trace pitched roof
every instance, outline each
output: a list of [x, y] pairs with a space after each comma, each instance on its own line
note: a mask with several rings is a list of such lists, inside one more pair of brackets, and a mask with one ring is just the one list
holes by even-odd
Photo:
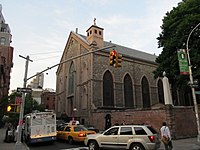
[[113, 45], [117, 46], [115, 48], [118, 53], [124, 55], [122, 56], [132, 57], [138, 59], [140, 59], [150, 61], [155, 62], [155, 61], [157, 57], [158, 56], [154, 55], [144, 52], [130, 48], [123, 46], [108, 42], [104, 42], [105, 47], [106, 46]]
[[[122, 56], [131, 57], [137, 59], [144, 60], [152, 62], [154, 62], [154, 64], [157, 57], [158, 56], [154, 55], [144, 52], [130, 48], [116, 44], [109, 42], [104, 41], [104, 46], [109, 46], [114, 45], [116, 46], [115, 49], [118, 53], [124, 55]], [[88, 43], [87, 39], [86, 41], [86, 36], [79, 34], [78, 34], [74, 32], [74, 34], [75, 34], [85, 42]], [[109, 52], [111, 50], [109, 49], [104, 50]]]

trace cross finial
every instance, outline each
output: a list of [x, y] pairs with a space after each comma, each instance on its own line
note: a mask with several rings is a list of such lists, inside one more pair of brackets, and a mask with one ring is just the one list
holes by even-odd
[[94, 18], [94, 25], [96, 25], [96, 18]]

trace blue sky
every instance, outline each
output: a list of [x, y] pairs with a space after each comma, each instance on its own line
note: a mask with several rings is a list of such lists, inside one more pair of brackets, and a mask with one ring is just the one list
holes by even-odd
[[[104, 0], [0, 0], [0, 4], [2, 4], [2, 12], [6, 21], [10, 27], [12, 35], [12, 42], [11, 44], [14, 48], [14, 56], [13, 60], [14, 64], [11, 75], [11, 84], [10, 89], [12, 90], [23, 86], [23, 82], [25, 66], [25, 60], [18, 56], [20, 55], [25, 56], [29, 55], [33, 62], [29, 62], [28, 78], [40, 71], [59, 63], [60, 59], [68, 38], [70, 31], [75, 31], [77, 27], [80, 34], [86, 35], [86, 31], [93, 23], [93, 19], [96, 18], [96, 22], [98, 26], [104, 28], [104, 40], [121, 45], [149, 53], [159, 55], [162, 49], [157, 49], [158, 45], [156, 39], [161, 31], [160, 27], [162, 24], [162, 20], [168, 10], [169, 12], [173, 7], [177, 7], [177, 4], [182, 0]], [[48, 75], [45, 73], [44, 88], [56, 88], [56, 68], [55, 68], [48, 71]]]

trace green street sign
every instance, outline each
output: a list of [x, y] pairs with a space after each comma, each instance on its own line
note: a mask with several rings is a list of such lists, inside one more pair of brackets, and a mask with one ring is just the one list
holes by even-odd
[[195, 91], [195, 94], [200, 94], [200, 91]]
[[179, 51], [178, 49], [177, 55], [178, 53], [178, 58], [179, 64], [180, 74], [183, 75], [188, 75], [189, 73], [189, 69], [188, 62], [187, 53], [185, 49], [180, 49]]

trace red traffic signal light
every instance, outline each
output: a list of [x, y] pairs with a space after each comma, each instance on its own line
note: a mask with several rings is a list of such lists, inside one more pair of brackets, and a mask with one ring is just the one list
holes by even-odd
[[115, 50], [111, 50], [113, 51], [110, 51], [109, 63], [111, 66], [115, 66], [116, 62], [116, 56], [117, 52]]
[[110, 52], [109, 63], [110, 65], [115, 67], [115, 68], [123, 66], [121, 65], [122, 59], [122, 55], [117, 53], [115, 50], [111, 50]]

